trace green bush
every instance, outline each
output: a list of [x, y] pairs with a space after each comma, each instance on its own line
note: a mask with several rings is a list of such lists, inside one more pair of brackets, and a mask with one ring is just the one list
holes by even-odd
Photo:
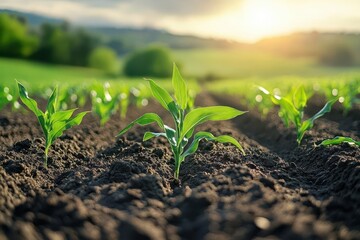
[[21, 22], [21, 21], [14, 17], [6, 14], [0, 14], [0, 56], [13, 57], [20, 57], [22, 58], [27, 57], [32, 54], [35, 50], [38, 44], [37, 38], [28, 34], [27, 26]]
[[99, 69], [109, 74], [114, 74], [118, 73], [118, 67], [119, 65], [116, 53], [111, 49], [106, 47], [98, 47], [93, 50], [90, 55], [89, 60], [89, 66], [93, 68]]
[[173, 65], [169, 50], [165, 48], [161, 47], [150, 47], [145, 49], [137, 51], [130, 56], [125, 63], [124, 68], [124, 74], [128, 76], [149, 77], [170, 77], [172, 73], [171, 69]]

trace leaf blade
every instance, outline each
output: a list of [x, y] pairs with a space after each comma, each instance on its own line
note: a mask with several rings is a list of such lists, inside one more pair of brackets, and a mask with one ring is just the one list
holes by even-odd
[[82, 121], [84, 116], [88, 113], [89, 113], [87, 110], [86, 112], [82, 112], [78, 114], [73, 118], [69, 120], [65, 121], [66, 122], [62, 125], [60, 125], [50, 133], [51, 137], [51, 143], [55, 141], [56, 139], [57, 138], [61, 136], [64, 131], [76, 125], [80, 125]]
[[243, 114], [247, 112], [241, 111], [231, 107], [223, 106], [214, 106], [212, 107], [205, 107], [197, 108], [189, 112], [185, 117], [183, 126], [183, 130], [179, 138], [183, 138], [191, 129], [193, 129], [200, 124], [205, 122], [208, 121], [214, 121], [227, 120]]
[[162, 120], [157, 114], [153, 113], [145, 113], [145, 114], [135, 120], [128, 125], [122, 130], [119, 132], [117, 136], [121, 136], [136, 124], [142, 125], [142, 126], [150, 124], [156, 122], [163, 131], [164, 129], [164, 124]]
[[151, 91], [155, 99], [167, 110], [169, 110], [168, 105], [169, 104], [174, 101], [170, 94], [163, 88], [156, 84], [153, 80], [149, 79], [148, 81], [149, 81]]
[[315, 120], [321, 117], [325, 114], [331, 111], [332, 105], [338, 100], [336, 99], [329, 101], [325, 104], [323, 108], [312, 117], [309, 119], [308, 119], [302, 123], [300, 128], [298, 130], [297, 137], [297, 141], [299, 145], [306, 131], [312, 128]]
[[216, 137], [212, 134], [208, 132], [199, 132], [197, 133], [196, 133], [192, 142], [187, 150], [183, 153], [184, 158], [196, 152], [198, 148], [199, 142], [203, 139], [205, 139], [209, 141], [216, 141], [222, 143], [230, 143], [237, 147], [242, 153], [244, 155], [245, 155], [245, 151], [244, 150], [240, 144], [236, 139], [232, 137], [227, 135], [223, 135]]
[[337, 145], [343, 143], [356, 144], [354, 145], [360, 146], [360, 141], [356, 141], [353, 139], [349, 137], [346, 137], [338, 136], [332, 139], [328, 139], [324, 140], [319, 144], [323, 146]]
[[187, 106], [188, 98], [188, 93], [186, 84], [181, 75], [175, 63], [174, 62], [173, 69], [172, 82], [174, 90], [175, 97], [178, 103], [182, 110], [185, 110]]
[[143, 137], [143, 141], [146, 141], [150, 139], [155, 137], [159, 137], [161, 136], [166, 137], [166, 134], [164, 133], [146, 132], [145, 133]]
[[28, 96], [28, 93], [26, 89], [21, 83], [17, 82], [18, 84], [19, 91], [19, 95], [21, 100], [28, 108], [30, 110], [37, 116], [40, 116], [45, 114], [38, 108], [37, 103], [36, 101]]

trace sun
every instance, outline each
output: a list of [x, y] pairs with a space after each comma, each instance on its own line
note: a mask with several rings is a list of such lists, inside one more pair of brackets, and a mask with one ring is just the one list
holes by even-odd
[[291, 23], [287, 21], [288, 19], [287, 12], [283, 5], [278, 1], [251, 0], [252, 1], [246, 1], [239, 13], [238, 17], [240, 22], [242, 20], [241, 26], [242, 25], [249, 38], [259, 38], [268, 36], [275, 35], [285, 30]]
[[286, 4], [281, 0], [274, 1], [260, 0], [245, 0], [243, 4], [229, 12], [220, 16], [215, 16], [206, 23], [208, 24], [203, 26], [203, 29], [207, 29], [218, 35], [228, 36], [252, 42], [260, 39], [264, 37], [271, 36], [283, 33], [291, 29], [291, 23], [288, 9], [286, 9]]

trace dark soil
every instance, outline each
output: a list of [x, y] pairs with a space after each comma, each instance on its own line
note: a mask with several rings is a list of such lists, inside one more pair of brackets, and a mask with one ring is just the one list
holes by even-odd
[[[153, 111], [165, 116], [158, 105], [154, 104], [149, 108], [140, 110], [131, 109], [125, 122], [116, 117], [101, 129], [93, 116], [87, 116], [82, 125], [68, 131], [56, 141], [50, 152], [49, 169], [43, 169], [42, 164], [44, 143], [38, 123], [33, 115], [5, 112], [0, 113], [0, 239], [164, 239], [303, 239], [360, 239], [360, 165], [359, 148], [345, 144], [331, 147], [314, 147], [324, 139], [340, 135], [359, 139], [360, 126], [359, 109], [352, 110], [345, 118], [338, 109], [316, 122], [314, 129], [307, 133], [301, 146], [297, 146], [293, 129], [286, 129], [274, 111], [264, 119], [254, 110], [231, 121], [213, 122], [203, 125], [200, 129], [210, 131], [216, 135], [229, 134], [238, 139], [246, 150], [246, 157], [232, 145], [209, 142], [201, 142], [198, 152], [186, 160], [181, 167], [180, 182], [173, 178], [174, 163], [165, 139], [160, 138], [142, 142], [143, 133], [156, 127], [135, 128], [124, 136], [116, 139], [115, 135], [129, 122], [145, 111]], [[230, 105], [246, 111], [235, 97], [201, 95], [197, 105]], [[313, 98], [309, 107], [309, 114], [322, 107], [323, 99]]]

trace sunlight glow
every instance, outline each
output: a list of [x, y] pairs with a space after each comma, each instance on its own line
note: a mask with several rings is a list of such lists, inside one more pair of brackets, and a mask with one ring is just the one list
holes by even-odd
[[244, 6], [239, 13], [238, 17], [243, 21], [243, 25], [246, 26], [249, 38], [257, 38], [265, 36], [274, 34], [278, 31], [283, 30], [285, 23], [285, 19], [284, 12], [281, 6], [275, 4], [268, 1], [262, 1], [260, 5], [258, 2], [260, 1], [248, 1]]

